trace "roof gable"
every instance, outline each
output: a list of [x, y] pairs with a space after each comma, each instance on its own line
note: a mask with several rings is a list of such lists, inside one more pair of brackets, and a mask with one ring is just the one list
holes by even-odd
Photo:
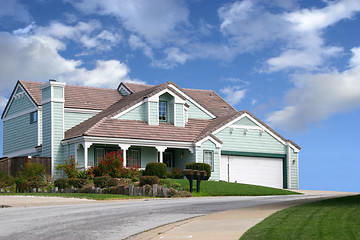
[[7, 117], [9, 113], [12, 113], [12, 108], [14, 111], [12, 115], [14, 115], [11, 117], [16, 117], [16, 116], [37, 110], [37, 105], [36, 103], [27, 90], [27, 89], [22, 86], [21, 81], [18, 81], [15, 86], [11, 95], [3, 111], [1, 119], [3, 119], [3, 120]]

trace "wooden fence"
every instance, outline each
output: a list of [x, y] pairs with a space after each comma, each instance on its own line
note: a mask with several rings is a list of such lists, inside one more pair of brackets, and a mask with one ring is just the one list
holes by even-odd
[[45, 166], [46, 173], [50, 175], [51, 173], [51, 158], [47, 157], [12, 157], [14, 158], [9, 158], [1, 159], [0, 162], [0, 171], [6, 172], [10, 175], [15, 177], [17, 172], [21, 170], [23, 165], [27, 162], [42, 164]]

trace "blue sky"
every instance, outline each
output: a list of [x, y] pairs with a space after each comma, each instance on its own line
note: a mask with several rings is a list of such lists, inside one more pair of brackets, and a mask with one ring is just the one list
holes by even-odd
[[214, 90], [239, 110], [247, 109], [271, 126], [285, 137], [291, 139], [303, 148], [300, 153], [300, 188], [305, 189], [316, 189], [360, 192], [360, 136], [360, 0], [325, 1], [265, 0], [222, 1], [184, 0], [84, 0], [42, 1], [0, 0], [0, 108], [3, 109], [17, 80], [46, 81], [53, 78], [70, 84], [114, 88], [122, 81], [156, 84], [173, 81], [182, 87]]

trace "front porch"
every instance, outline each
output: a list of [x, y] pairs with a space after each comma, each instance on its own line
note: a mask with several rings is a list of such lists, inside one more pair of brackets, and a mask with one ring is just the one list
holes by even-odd
[[[122, 165], [125, 167], [139, 167], [144, 169], [149, 162], [162, 162], [166, 164], [170, 172], [173, 167], [184, 169], [187, 163], [191, 162], [195, 162], [195, 155], [194, 151], [195, 147], [190, 143], [158, 142], [160, 141], [144, 142], [142, 143], [133, 141], [132, 144], [129, 140], [128, 143], [116, 143], [109, 141], [105, 143], [102, 141], [92, 139], [92, 141], [88, 141], [69, 143], [63, 147], [69, 149], [67, 156], [64, 158], [67, 159], [72, 155], [74, 157], [80, 168], [86, 169], [93, 166], [97, 165], [98, 161], [103, 158], [107, 153], [115, 151], [121, 152], [124, 160]], [[73, 155], [70, 149], [74, 149]]]

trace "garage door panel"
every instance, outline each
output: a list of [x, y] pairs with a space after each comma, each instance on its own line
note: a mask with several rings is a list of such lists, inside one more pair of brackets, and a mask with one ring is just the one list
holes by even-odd
[[[283, 188], [283, 164], [281, 158], [264, 158], [256, 157], [234, 156], [222, 155], [221, 170], [221, 180], [233, 182], [243, 183], [250, 184], [273, 187], [279, 188]], [[228, 158], [229, 160], [229, 170], [228, 167]]]

